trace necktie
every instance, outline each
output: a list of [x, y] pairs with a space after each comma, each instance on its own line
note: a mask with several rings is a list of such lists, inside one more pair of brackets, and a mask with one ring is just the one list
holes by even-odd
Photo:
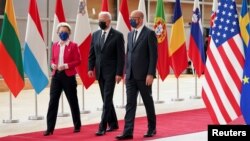
[[106, 32], [103, 32], [102, 36], [101, 37], [101, 48], [103, 48], [105, 41], [105, 36]]
[[135, 44], [137, 35], [137, 30], [135, 30], [134, 33], [133, 42], [133, 46]]

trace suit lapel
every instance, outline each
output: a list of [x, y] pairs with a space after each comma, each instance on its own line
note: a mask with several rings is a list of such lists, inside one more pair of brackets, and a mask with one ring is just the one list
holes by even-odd
[[101, 49], [101, 40], [102, 30], [99, 30], [99, 33], [98, 31], [96, 35], [97, 37], [98, 40], [99, 38], [98, 43], [98, 49], [102, 50]]
[[111, 37], [112, 39], [113, 33], [113, 29], [112, 26], [107, 36], [103, 46], [101, 49], [102, 50], [107, 46], [110, 41]]
[[[139, 35], [134, 45], [133, 46], [133, 50], [137, 47], [138, 43], [142, 40], [145, 34], [144, 35], [145, 31], [145, 25], [142, 29], [142, 30]], [[133, 38], [134, 34], [132, 37], [132, 41], [133, 43]]]

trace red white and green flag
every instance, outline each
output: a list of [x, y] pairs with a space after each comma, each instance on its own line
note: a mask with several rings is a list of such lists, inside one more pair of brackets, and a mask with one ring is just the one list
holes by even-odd
[[12, 0], [6, 0], [6, 2], [4, 16], [2, 27], [2, 30], [0, 38], [0, 73], [10, 90], [13, 94], [16, 97], [24, 87], [24, 74], [22, 61], [21, 48], [20, 41], [18, 36], [19, 34], [18, 30], [15, 16], [14, 7]]
[[158, 44], [158, 58], [157, 67], [159, 75], [162, 81], [166, 78], [169, 73], [169, 59], [168, 48], [167, 31], [167, 27], [164, 12], [164, 7], [163, 2], [162, 0], [158, 0], [157, 2], [155, 19], [154, 22], [154, 29], [157, 36]]

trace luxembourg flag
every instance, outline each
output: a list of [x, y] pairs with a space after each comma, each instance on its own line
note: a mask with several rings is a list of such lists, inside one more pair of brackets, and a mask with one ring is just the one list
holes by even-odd
[[77, 68], [78, 73], [82, 81], [85, 88], [87, 89], [94, 83], [95, 79], [96, 78], [92, 78], [88, 77], [88, 56], [90, 48], [92, 36], [91, 33], [91, 29], [90, 27], [88, 15], [86, 1], [84, 0], [80, 0], [79, 3], [78, 14], [77, 12], [76, 23], [75, 28], [74, 41], [78, 44], [81, 56], [81, 64]]
[[55, 9], [54, 20], [52, 32], [52, 43], [60, 40], [59, 39], [59, 38], [57, 34], [57, 25], [62, 22], [65, 22], [66, 21], [63, 8], [62, 0], [57, 0], [56, 3]]
[[205, 65], [205, 54], [204, 47], [203, 32], [203, 28], [201, 22], [201, 14], [199, 4], [199, 0], [195, 0], [194, 3], [192, 20], [191, 27], [191, 31], [189, 49], [188, 54], [193, 63], [193, 65], [196, 71], [196, 74], [200, 77], [204, 71]]
[[24, 71], [30, 80], [31, 83], [37, 94], [39, 94], [48, 84], [48, 70], [47, 57], [46, 46], [45, 44], [41, 26], [40, 19], [36, 2], [36, 0], [30, 0], [30, 4], [28, 16], [26, 34], [25, 38], [24, 55]]

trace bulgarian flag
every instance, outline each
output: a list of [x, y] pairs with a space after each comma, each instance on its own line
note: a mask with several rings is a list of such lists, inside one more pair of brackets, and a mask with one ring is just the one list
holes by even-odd
[[12, 93], [16, 97], [23, 88], [24, 86], [24, 74], [22, 60], [21, 51], [21, 47], [18, 35], [19, 35], [14, 11], [14, 6], [12, 0], [6, 0], [5, 10], [3, 22], [2, 27], [2, 32], [0, 38], [0, 73], [4, 79], [4, 80]]

